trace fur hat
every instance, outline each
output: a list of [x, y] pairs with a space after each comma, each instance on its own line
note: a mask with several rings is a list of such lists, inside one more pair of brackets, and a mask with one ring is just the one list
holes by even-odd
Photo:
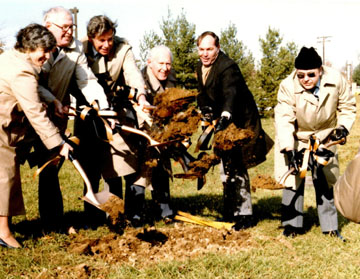
[[306, 70], [320, 68], [322, 64], [322, 60], [321, 58], [313, 47], [309, 48], [303, 47], [302, 48], [299, 53], [295, 60], [295, 68], [298, 69]]

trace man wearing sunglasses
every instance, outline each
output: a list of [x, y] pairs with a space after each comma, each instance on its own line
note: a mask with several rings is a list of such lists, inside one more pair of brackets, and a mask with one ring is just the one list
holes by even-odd
[[[53, 7], [44, 13], [43, 21], [45, 26], [55, 37], [57, 44], [57, 48], [46, 63], [42, 66], [42, 78], [40, 81], [39, 92], [41, 96], [50, 107], [53, 106], [55, 115], [52, 117], [55, 124], [64, 132], [67, 126], [67, 114], [70, 103], [70, 94], [77, 92], [77, 96], [91, 104], [95, 100], [98, 100], [100, 109], [105, 109], [109, 107], [107, 99], [103, 89], [98, 83], [96, 78], [89, 67], [83, 49], [82, 43], [73, 37], [73, 31], [75, 27], [71, 12], [63, 7]], [[45, 231], [61, 230], [61, 222], [63, 214], [63, 202], [59, 183], [57, 166], [52, 165], [45, 168], [39, 175], [39, 208], [40, 216]], [[40, 154], [44, 154], [44, 148], [40, 141], [39, 143], [35, 145], [36, 151]], [[46, 162], [47, 158], [43, 157], [40, 162], [39, 166]]]
[[[339, 71], [326, 66], [322, 66], [322, 60], [313, 47], [309, 48], [303, 47], [295, 60], [295, 69], [280, 85], [278, 93], [278, 103], [275, 109], [276, 139], [275, 152], [275, 176], [278, 181], [286, 171], [292, 169], [292, 173], [285, 182], [286, 187], [283, 191], [281, 220], [284, 227], [284, 236], [293, 237], [303, 232], [303, 213], [305, 178], [306, 170], [311, 170], [312, 178], [316, 193], [317, 208], [321, 229], [324, 234], [337, 237], [345, 241], [338, 230], [337, 210], [334, 205], [333, 187], [339, 175], [339, 169], [336, 145], [329, 147], [330, 151], [320, 148], [316, 149], [315, 141], [324, 144], [346, 138], [355, 120], [356, 112], [356, 105], [354, 96], [351, 92], [348, 83]], [[315, 155], [324, 155], [328, 156], [328, 164], [317, 160]], [[306, 151], [310, 146], [315, 149]]]

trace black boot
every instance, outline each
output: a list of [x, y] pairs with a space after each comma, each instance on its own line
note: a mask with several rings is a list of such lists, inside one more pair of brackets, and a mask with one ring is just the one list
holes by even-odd
[[235, 224], [232, 228], [237, 231], [250, 228], [251, 227], [255, 226], [256, 223], [252, 215], [241, 215], [235, 217]]
[[340, 239], [341, 241], [346, 242], [346, 239], [342, 236], [338, 230], [331, 230], [333, 231], [323, 232], [323, 234], [328, 235], [331, 237], [336, 237]]
[[135, 185], [131, 185], [127, 190], [126, 188], [125, 207], [125, 213], [132, 226], [136, 228], [143, 226], [143, 213], [145, 197], [145, 188], [141, 186]]

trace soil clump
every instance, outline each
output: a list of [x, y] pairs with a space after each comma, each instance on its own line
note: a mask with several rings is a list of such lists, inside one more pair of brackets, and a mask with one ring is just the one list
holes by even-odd
[[186, 90], [178, 88], [167, 88], [163, 93], [155, 95], [154, 101], [154, 105], [157, 107], [153, 110], [152, 114], [154, 118], [154, 123], [165, 122], [175, 114], [181, 111], [183, 111], [188, 107], [190, 103], [194, 102], [198, 92], [194, 91]]
[[254, 178], [252, 179], [251, 184], [252, 191], [255, 192], [257, 188], [274, 190], [283, 189], [284, 189], [284, 186], [276, 182], [272, 177], [268, 175], [263, 175], [259, 174]]
[[200, 154], [198, 159], [194, 161], [189, 163], [189, 169], [184, 175], [180, 174], [175, 174], [174, 176], [178, 178], [192, 178], [190, 179], [200, 178], [204, 176], [208, 172], [210, 168], [220, 163], [220, 157], [213, 153], [212, 154], [208, 154], [204, 152]]
[[231, 123], [225, 130], [217, 132], [214, 136], [214, 149], [224, 151], [228, 151], [239, 145], [243, 145], [247, 143], [252, 139], [256, 136], [255, 135], [253, 131], [247, 129], [237, 128], [234, 123]]
[[123, 231], [127, 225], [127, 222], [125, 217], [124, 200], [114, 195], [112, 195], [106, 202], [100, 205], [100, 208], [104, 211], [108, 213], [109, 215], [107, 219], [109, 228], [114, 231], [121, 234], [123, 233]]

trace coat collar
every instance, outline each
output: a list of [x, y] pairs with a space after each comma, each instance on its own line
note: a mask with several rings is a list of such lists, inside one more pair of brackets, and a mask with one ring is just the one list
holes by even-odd
[[13, 52], [15, 56], [23, 60], [30, 65], [32, 69], [33, 69], [35, 73], [39, 74], [41, 71], [41, 67], [39, 67], [33, 64], [31, 59], [29, 55], [26, 53], [21, 52], [13, 48], [11, 51]]

